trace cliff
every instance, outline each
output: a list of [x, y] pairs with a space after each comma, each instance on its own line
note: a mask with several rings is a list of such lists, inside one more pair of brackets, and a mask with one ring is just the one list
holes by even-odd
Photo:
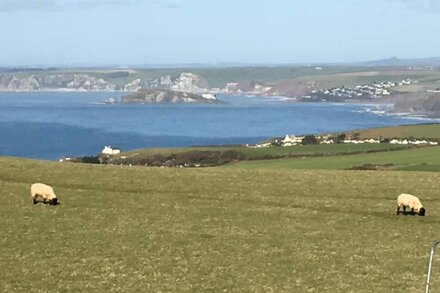
[[184, 92], [168, 90], [147, 89], [143, 89], [133, 94], [125, 96], [121, 98], [121, 103], [141, 103], [145, 104], [166, 103], [216, 103], [220, 102], [214, 95], [208, 94], [203, 94], [201, 95]]
[[210, 91], [209, 86], [206, 80], [199, 75], [193, 73], [183, 72], [173, 79], [170, 75], [166, 75], [146, 82], [146, 88], [159, 89], [163, 89], [175, 91], [197, 93], [204, 93]]
[[21, 74], [0, 74], [0, 91], [96, 91], [109, 91], [120, 90], [134, 92], [143, 89], [155, 89], [194, 93], [208, 93], [210, 89], [206, 80], [199, 75], [193, 73], [183, 72], [174, 77], [167, 75], [149, 80], [140, 78], [129, 79], [130, 75], [119, 76], [115, 73], [103, 75], [100, 77], [88, 74], [78, 74], [66, 72], [61, 74], [37, 75], [24, 76]]
[[0, 91], [42, 91], [61, 90], [84, 91], [111, 91], [116, 89], [116, 85], [99, 78], [85, 74], [60, 74], [37, 77], [33, 75], [26, 77], [18, 77], [14, 75], [0, 74]]
[[[153, 74], [143, 74], [138, 70], [104, 72], [98, 70], [87, 72], [52, 71], [50, 72], [38, 71], [30, 73], [20, 71], [0, 73], [0, 91], [113, 91], [118, 90], [132, 92], [149, 89], [156, 90], [164, 90], [149, 98], [142, 98], [143, 102], [150, 102], [158, 101], [173, 102], [174, 97], [179, 102], [184, 100], [191, 101], [199, 101], [197, 95], [212, 93], [269, 95], [298, 96], [307, 94], [311, 89], [310, 85], [305, 82], [290, 80], [274, 83], [258, 82], [247, 80], [226, 83], [220, 88], [211, 88], [205, 77], [200, 74], [186, 71], [161, 72], [157, 75]], [[195, 94], [197, 96], [183, 96], [179, 94], [171, 96], [169, 92], [183, 92]], [[149, 91], [148, 97], [154, 92]]]
[[440, 93], [433, 93], [435, 94], [415, 95], [411, 96], [401, 100], [395, 103], [393, 111], [398, 113], [401, 112], [421, 115], [436, 118], [440, 117]]

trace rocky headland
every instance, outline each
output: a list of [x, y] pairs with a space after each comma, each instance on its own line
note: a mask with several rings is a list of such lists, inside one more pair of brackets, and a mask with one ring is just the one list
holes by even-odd
[[411, 116], [417, 116], [433, 118], [440, 118], [440, 93], [427, 93], [425, 94], [419, 94], [407, 95], [400, 99], [395, 102], [392, 112], [397, 113], [406, 113]]
[[130, 95], [124, 96], [121, 98], [120, 103], [125, 104], [139, 103], [144, 104], [167, 103], [208, 103], [210, 104], [215, 103], [219, 103], [220, 101], [215, 95], [209, 94], [195, 94], [191, 93], [172, 90], [154, 89], [142, 89]]
[[[6, 73], [0, 74], [0, 91], [4, 92], [9, 91], [13, 92], [16, 91], [121, 91], [134, 92], [145, 89], [154, 89], [167, 90], [192, 93], [205, 93], [212, 92], [206, 80], [196, 74], [184, 72], [174, 77], [167, 75], [149, 80], [138, 78], [131, 80], [129, 79], [130, 75], [124, 76], [119, 76], [114, 74], [107, 74], [108, 78], [98, 77], [91, 74], [82, 74], [66, 73], [43, 75], [35, 75], [23, 76], [20, 74], [10, 74]], [[127, 82], [118, 84], [109, 80], [111, 80], [123, 77]]]
[[117, 89], [116, 85], [97, 77], [85, 74], [60, 74], [43, 76], [39, 77], [33, 75], [25, 77], [21, 77], [9, 74], [0, 74], [0, 91], [113, 91]]

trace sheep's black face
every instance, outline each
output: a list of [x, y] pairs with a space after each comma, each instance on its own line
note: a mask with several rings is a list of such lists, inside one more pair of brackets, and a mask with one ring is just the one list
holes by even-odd
[[419, 216], [425, 216], [425, 209], [422, 207], [419, 211]]
[[57, 198], [53, 198], [50, 202], [51, 205], [57, 205], [58, 203], [58, 202]]

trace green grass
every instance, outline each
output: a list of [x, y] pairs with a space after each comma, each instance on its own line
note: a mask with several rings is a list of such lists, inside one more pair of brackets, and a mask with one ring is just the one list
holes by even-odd
[[[218, 168], [190, 169], [146, 168], [56, 163], [7, 158], [0, 158], [0, 220], [0, 291], [9, 292], [290, 292], [419, 292], [423, 290], [430, 245], [437, 239], [440, 216], [439, 173], [296, 170], [275, 170]], [[420, 197], [427, 210], [427, 217], [395, 216], [395, 198], [399, 192], [414, 193]], [[31, 204], [29, 184], [40, 181], [52, 184], [61, 202], [57, 207]], [[435, 259], [432, 288], [433, 292], [440, 288], [440, 263]]]
[[423, 138], [440, 139], [440, 124], [438, 123], [436, 124], [427, 124], [411, 125], [407, 125], [388, 127], [367, 129], [361, 130], [357, 130], [347, 133], [348, 135], [356, 133], [359, 133], [360, 138], [376, 138], [380, 137], [387, 138], [407, 138], [412, 137], [419, 138]]
[[389, 152], [383, 152], [351, 155], [318, 157], [310, 157], [274, 160], [265, 160], [245, 162], [241, 162], [225, 166], [225, 168], [235, 168], [256, 169], [260, 168], [267, 169], [316, 169], [341, 170], [361, 166], [365, 164], [394, 164], [388, 169], [393, 170], [429, 171], [440, 171], [440, 147], [423, 147], [414, 149]]
[[[434, 87], [440, 77], [440, 71], [420, 71], [398, 70], [385, 70], [382, 68], [366, 68], [363, 70], [348, 72], [344, 72], [336, 73], [338, 72], [326, 73], [321, 75], [301, 77], [303, 79], [307, 81], [311, 80], [314, 81], [318, 81], [318, 89], [325, 89], [344, 86], [347, 87], [370, 84], [377, 82], [385, 82], [389, 81], [394, 82], [399, 81], [403, 79], [410, 78], [423, 81], [423, 85], [430, 88]], [[404, 87], [398, 88], [404, 92]]]
[[121, 157], [134, 158], [138, 159], [153, 156], [158, 154], [163, 155], [168, 155], [193, 151], [226, 151], [231, 150], [239, 152], [245, 156], [248, 160], [255, 160], [269, 158], [307, 156], [318, 156], [343, 154], [390, 151], [412, 148], [410, 146], [383, 144], [333, 144], [331, 145], [307, 145], [301, 146], [279, 147], [258, 148], [240, 147], [242, 146], [232, 147], [201, 147], [179, 148], [149, 148], [136, 150], [122, 153], [116, 156], [116, 158]]

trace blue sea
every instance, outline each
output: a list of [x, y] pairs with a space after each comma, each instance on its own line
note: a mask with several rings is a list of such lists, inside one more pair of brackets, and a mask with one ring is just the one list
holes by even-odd
[[104, 100], [114, 97], [118, 98], [126, 93], [111, 92], [107, 93], [49, 92], [25, 92], [21, 93], [0, 93], [0, 156], [10, 156], [54, 160], [64, 156], [97, 155], [106, 144], [126, 150], [149, 147], [177, 147], [201, 145], [218, 145], [255, 143], [268, 138], [293, 134], [322, 133], [392, 125], [432, 122], [427, 119], [416, 119], [408, 117], [377, 114], [377, 106], [354, 104], [296, 103], [277, 97], [254, 97], [219, 95], [225, 103], [217, 104], [171, 104], [141, 105], [103, 104]]

